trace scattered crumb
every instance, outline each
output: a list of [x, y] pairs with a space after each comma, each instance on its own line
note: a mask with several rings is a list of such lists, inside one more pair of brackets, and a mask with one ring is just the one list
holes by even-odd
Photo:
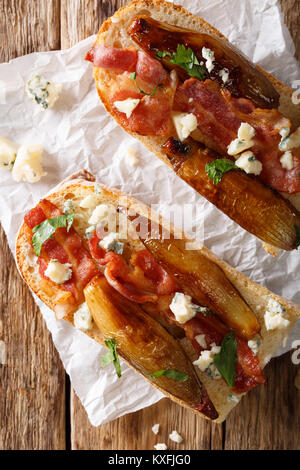
[[176, 430], [173, 430], [171, 434], [170, 433], [169, 438], [174, 442], [178, 443], [178, 444], [182, 442], [183, 440], [183, 439], [178, 433]]
[[164, 443], [159, 443], [155, 445], [154, 444], [154, 448], [157, 450], [167, 450], [167, 445]]
[[240, 400], [238, 396], [234, 394], [229, 394], [227, 397], [227, 402], [230, 402], [239, 403]]
[[156, 435], [158, 434], [159, 430], [160, 424], [155, 424], [152, 428], [152, 432]]
[[277, 257], [279, 253], [280, 249], [271, 245], [267, 243], [262, 243], [263, 247], [267, 253], [268, 253], [274, 257]]

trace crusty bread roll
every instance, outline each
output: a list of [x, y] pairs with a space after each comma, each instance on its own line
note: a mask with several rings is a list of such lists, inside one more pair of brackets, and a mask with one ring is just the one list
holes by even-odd
[[[132, 46], [138, 48], [137, 44], [133, 42], [127, 33], [127, 29], [131, 21], [135, 15], [141, 15], [150, 16], [155, 20], [201, 32], [209, 33], [227, 41], [225, 36], [201, 18], [194, 15], [183, 8], [182, 6], [161, 0], [135, 0], [126, 6], [118, 10], [114, 15], [104, 22], [98, 33], [97, 38], [94, 45], [101, 44], [118, 48], [124, 48]], [[280, 95], [280, 104], [279, 111], [291, 120], [292, 124], [292, 131], [300, 126], [300, 105], [293, 104], [292, 99], [293, 90], [259, 67], [258, 67], [267, 77], [274, 86]], [[102, 69], [94, 66], [94, 76], [99, 96], [108, 112], [112, 114], [111, 106], [107, 98], [108, 94], [109, 81], [111, 77], [110, 71], [106, 69]], [[166, 141], [167, 136], [142, 136], [135, 133], [130, 133], [126, 128], [125, 130], [140, 141], [152, 152], [165, 163], [171, 167], [169, 160], [163, 153], [160, 146]], [[300, 193], [291, 195], [282, 192], [283, 196], [290, 200], [295, 207], [300, 211]], [[268, 251], [272, 254], [277, 254], [278, 250], [270, 245]]]
[[[206, 248], [202, 247], [201, 252], [220, 267], [254, 312], [261, 326], [261, 338], [262, 342], [259, 351], [258, 357], [262, 368], [266, 365], [274, 353], [284, 342], [300, 314], [300, 307], [293, 303], [274, 294], [252, 281], [219, 258]], [[50, 201], [63, 211], [64, 205], [67, 199], [71, 199], [74, 205], [74, 211], [76, 215], [73, 225], [79, 235], [84, 236], [93, 209], [84, 209], [79, 206], [82, 199], [91, 194], [95, 194], [94, 189], [94, 177], [84, 169], [71, 177], [64, 181], [46, 196]], [[40, 287], [41, 280], [34, 252], [26, 234], [26, 228], [23, 222], [18, 234], [16, 245], [16, 254], [17, 264], [22, 277], [36, 295], [50, 308], [54, 308], [53, 300]], [[196, 366], [197, 372], [219, 414], [218, 423], [223, 421], [236, 403], [227, 399], [232, 392], [223, 379], [218, 380], [208, 377], [205, 372], [201, 372]], [[101, 193], [97, 195], [100, 203], [112, 204], [117, 208], [121, 196], [124, 207], [131, 208], [137, 213], [146, 216], [149, 212], [149, 207], [115, 189], [100, 185], [102, 189]], [[274, 298], [285, 306], [290, 323], [289, 327], [284, 329], [266, 330], [264, 320], [264, 315], [269, 298]], [[180, 341], [190, 359], [193, 360], [197, 359], [195, 352], [189, 340], [185, 338]], [[94, 326], [92, 330], [86, 331], [89, 336], [103, 345], [103, 338], [98, 328]], [[130, 249], [133, 251], [145, 248], [140, 240], [130, 240]], [[152, 220], [159, 221], [169, 229], [169, 225], [151, 211]], [[161, 390], [170, 398], [183, 406], [187, 406], [185, 402]], [[73, 318], [70, 314], [65, 320], [73, 324]], [[129, 363], [130, 366], [136, 369], [134, 365]]]

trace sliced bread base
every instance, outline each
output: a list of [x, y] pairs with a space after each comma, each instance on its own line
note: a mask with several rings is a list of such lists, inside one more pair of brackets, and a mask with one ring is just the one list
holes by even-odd
[[[200, 251], [222, 269], [228, 278], [248, 304], [257, 317], [261, 326], [261, 345], [259, 349], [258, 357], [262, 368], [267, 364], [276, 350], [284, 343], [291, 329], [300, 316], [300, 307], [294, 303], [278, 296], [254, 282], [219, 258], [203, 246]], [[63, 182], [47, 195], [47, 199], [62, 210], [67, 199], [71, 199], [74, 205], [74, 210], [77, 215], [74, 221], [74, 229], [83, 237], [88, 225], [88, 220], [91, 215], [91, 209], [84, 209], [80, 207], [80, 202], [88, 195], [95, 194], [94, 187], [94, 177], [84, 170]], [[21, 275], [34, 293], [49, 307], [53, 310], [54, 306], [51, 298], [40, 287], [40, 278], [36, 256], [26, 234], [26, 227], [23, 223], [19, 231], [16, 244], [16, 253], [17, 265]], [[200, 379], [205, 386], [211, 399], [219, 413], [219, 417], [215, 422], [222, 422], [237, 403], [229, 399], [232, 394], [230, 387], [222, 379], [218, 380], [207, 376], [206, 372], [202, 372], [196, 367]], [[111, 204], [117, 207], [121, 199], [123, 207], [134, 209], [136, 213], [146, 216], [149, 214], [149, 208], [135, 199], [114, 188], [109, 188], [104, 185], [98, 184], [102, 189], [101, 193], [97, 195], [100, 203]], [[287, 316], [291, 324], [283, 330], [266, 330], [264, 316], [270, 297], [277, 300], [287, 309]], [[185, 338], [180, 341], [190, 359], [193, 360], [197, 359], [195, 352], [189, 340]], [[97, 327], [84, 332], [96, 341], [103, 345], [104, 339]], [[138, 250], [144, 247], [140, 240], [130, 240], [130, 246], [133, 251]], [[169, 226], [156, 214], [151, 211], [152, 220], [158, 221], [169, 230]], [[183, 401], [161, 390], [166, 395], [174, 401], [178, 402], [181, 406], [187, 406]], [[70, 314], [70, 316], [64, 319], [73, 324], [73, 318]], [[134, 365], [129, 363], [131, 367], [137, 370]], [[149, 377], [144, 377], [150, 382]]]

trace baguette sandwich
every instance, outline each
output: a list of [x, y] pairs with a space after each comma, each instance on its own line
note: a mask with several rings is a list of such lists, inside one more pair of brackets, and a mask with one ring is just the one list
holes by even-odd
[[102, 359], [102, 366], [116, 367], [116, 372], [122, 381], [120, 357], [168, 397], [208, 419], [221, 423], [246, 392], [266, 381], [262, 370], [278, 347], [283, 343], [300, 314], [299, 306], [270, 292], [241, 274], [204, 247], [192, 250], [186, 249], [188, 241], [180, 231], [173, 227], [143, 204], [115, 189], [95, 183], [93, 175], [84, 170], [63, 182], [26, 214], [17, 236], [16, 255], [18, 268], [24, 280], [35, 294], [54, 311], [58, 320], [64, 319], [110, 350]]
[[275, 256], [280, 249], [293, 250], [300, 246], [300, 105], [292, 102], [293, 91], [268, 73], [253, 64], [218, 31], [203, 20], [178, 5], [160, 0], [136, 0], [119, 10], [102, 25], [95, 42], [85, 58], [93, 63], [94, 76], [99, 96], [107, 110], [124, 130], [138, 139], [198, 192], [242, 227], [262, 240], [267, 251]]

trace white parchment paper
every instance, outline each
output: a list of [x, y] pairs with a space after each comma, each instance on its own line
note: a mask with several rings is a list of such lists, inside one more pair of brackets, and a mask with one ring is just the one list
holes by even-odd
[[[101, 182], [121, 189], [148, 204], [157, 204], [158, 211], [167, 216], [169, 205], [194, 204], [198, 209], [198, 218], [188, 221], [186, 229], [193, 231], [201, 218], [205, 220], [204, 229], [205, 244], [221, 257], [253, 279], [279, 294], [300, 303], [299, 281], [300, 263], [299, 253], [281, 253], [276, 260], [265, 253], [258, 240], [229, 219], [182, 181], [168, 168], [120, 129], [105, 111], [98, 98], [92, 76], [92, 65], [83, 60], [95, 37], [90, 37], [68, 50], [52, 52], [30, 54], [0, 65], [0, 135], [10, 138], [19, 144], [34, 143], [42, 144], [45, 150], [43, 165], [48, 175], [35, 184], [13, 182], [10, 172], [0, 171], [0, 219], [6, 233], [10, 248], [14, 250], [16, 234], [25, 212], [35, 205], [42, 196], [61, 180], [79, 169], [84, 167], [92, 171]], [[36, 298], [39, 306], [76, 392], [83, 404], [93, 425], [98, 425], [154, 403], [163, 396], [126, 365], [122, 365], [122, 379], [117, 379], [113, 367], [100, 368], [100, 357], [106, 350], [63, 321], [56, 322], [53, 313]], [[293, 57], [294, 47], [289, 33], [284, 23], [279, 4], [276, 0], [188, 0], [181, 2], [184, 6], [202, 17], [216, 27], [253, 60], [272, 73], [288, 85], [300, 77], [299, 65]], [[24, 90], [28, 77], [33, 73], [40, 73], [50, 80], [63, 84], [63, 91], [55, 107], [44, 112], [27, 98]], [[138, 167], [132, 170], [124, 158], [128, 146], [135, 148], [140, 160]], [[199, 228], [194, 235], [201, 239], [202, 232]], [[293, 336], [300, 337], [300, 328]]]

